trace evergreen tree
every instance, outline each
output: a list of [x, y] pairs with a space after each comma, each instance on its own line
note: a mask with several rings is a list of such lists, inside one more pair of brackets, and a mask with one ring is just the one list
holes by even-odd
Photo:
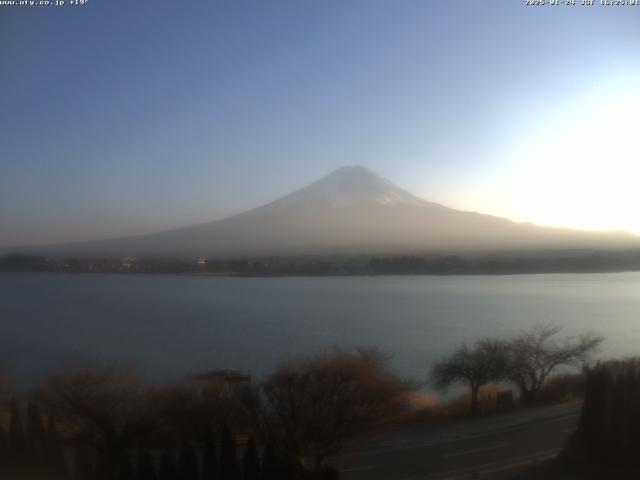
[[8, 464], [9, 453], [8, 446], [8, 440], [7, 435], [2, 425], [0, 423], [0, 478], [4, 478]]
[[250, 437], [243, 454], [243, 480], [260, 480], [260, 463], [257, 448], [253, 437]]
[[291, 478], [290, 471], [287, 464], [270, 443], [267, 443], [264, 449], [262, 461], [262, 480], [287, 480]]
[[180, 480], [179, 478], [175, 460], [172, 450], [167, 449], [163, 453], [161, 457], [158, 472], [158, 480]]
[[27, 438], [28, 452], [31, 464], [38, 464], [38, 466], [42, 466], [45, 460], [46, 440], [45, 435], [45, 431], [39, 407], [34, 404], [29, 404], [27, 410], [27, 426], [26, 430], [27, 434]]
[[629, 389], [630, 402], [633, 407], [630, 412], [629, 417], [630, 438], [629, 447], [629, 454], [631, 457], [631, 463], [636, 466], [640, 466], [640, 455], [636, 454], [640, 451], [640, 370], [637, 361], [635, 365], [636, 368], [628, 373], [628, 391]]
[[263, 451], [262, 464], [262, 480], [277, 480], [277, 470], [278, 464], [275, 450], [270, 443], [267, 443]]
[[105, 455], [101, 453], [96, 456], [94, 472], [94, 480], [112, 480], [117, 479], [115, 467], [118, 465], [114, 465], [112, 460]]
[[25, 436], [18, 403], [15, 399], [12, 399], [10, 406], [10, 418], [8, 443], [9, 451], [9, 463], [11, 467], [18, 468], [22, 466], [25, 460]]
[[239, 480], [240, 476], [235, 443], [231, 430], [226, 425], [221, 432], [220, 463], [220, 476], [221, 480]]
[[577, 432], [571, 439], [572, 446], [578, 450], [589, 463], [607, 465], [625, 469], [634, 466], [640, 466], [638, 455], [640, 444], [640, 360], [634, 359], [621, 362], [611, 362], [600, 364], [586, 372], [587, 377], [584, 401]]
[[203, 463], [202, 480], [217, 480], [219, 477], [219, 471], [218, 458], [214, 434], [210, 429], [208, 429], [205, 438], [203, 453]]
[[94, 471], [92, 463], [87, 451], [81, 447], [76, 447], [75, 452], [74, 458], [73, 475], [73, 480], [94, 480]]
[[54, 414], [50, 412], [47, 418], [47, 425], [45, 439], [45, 461], [48, 471], [50, 471], [55, 478], [56, 475], [62, 478], [66, 477], [68, 469], [63, 450], [58, 434], [56, 420]]
[[199, 468], [197, 455], [195, 450], [189, 443], [184, 443], [181, 449], [179, 457], [179, 474], [181, 480], [199, 480]]
[[340, 480], [340, 472], [336, 468], [328, 466], [327, 467], [326, 465], [321, 468], [320, 475], [323, 480]]
[[628, 428], [629, 414], [627, 402], [627, 388], [624, 372], [621, 372], [613, 382], [611, 394], [611, 402], [614, 407], [610, 409], [610, 420], [608, 423], [608, 436], [610, 439], [607, 446], [608, 448], [607, 456], [610, 461], [618, 457], [625, 456], [629, 438]]
[[605, 442], [606, 421], [608, 410], [607, 399], [608, 393], [606, 389], [608, 382], [608, 375], [606, 371], [603, 367], [596, 367], [588, 376], [585, 397], [582, 414], [578, 430], [589, 457], [595, 461], [603, 461], [603, 447]]
[[130, 457], [126, 452], [121, 456], [118, 468], [118, 477], [117, 475], [118, 480], [135, 480], [135, 477]]
[[137, 462], [137, 480], [157, 480], [155, 468], [152, 457], [146, 449], [142, 448], [138, 451]]

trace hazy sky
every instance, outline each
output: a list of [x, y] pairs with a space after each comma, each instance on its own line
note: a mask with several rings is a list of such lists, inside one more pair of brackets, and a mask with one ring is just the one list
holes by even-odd
[[639, 231], [640, 169], [640, 7], [525, 7], [522, 1], [335, 0], [177, 1], [90, 0], [85, 7], [0, 7], [0, 246], [97, 238], [145, 232], [216, 219], [271, 200], [343, 165], [364, 164], [419, 196], [453, 206], [547, 224]]

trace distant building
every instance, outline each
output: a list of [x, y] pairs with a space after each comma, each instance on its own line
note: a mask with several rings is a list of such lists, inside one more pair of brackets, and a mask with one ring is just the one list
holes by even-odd
[[134, 267], [136, 260], [137, 259], [132, 257], [129, 257], [125, 258], [121, 261], [120, 268], [124, 270], [130, 270]]

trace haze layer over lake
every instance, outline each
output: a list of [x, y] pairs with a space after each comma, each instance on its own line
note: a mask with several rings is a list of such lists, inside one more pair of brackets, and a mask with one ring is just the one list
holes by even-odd
[[601, 356], [620, 356], [640, 353], [640, 273], [491, 276], [402, 276], [315, 278], [227, 278], [176, 276], [20, 273], [0, 273], [0, 357], [16, 385], [30, 386], [44, 374], [54, 372], [68, 363], [132, 362], [144, 373], [158, 379], [174, 378], [218, 368], [242, 368], [257, 376], [267, 374], [276, 364], [292, 356], [320, 351], [335, 345], [379, 346], [394, 355], [392, 367], [402, 374], [423, 380], [431, 362], [462, 342], [486, 336], [506, 337], [542, 321], [566, 325], [565, 334], [577, 334], [592, 328], [607, 337]]

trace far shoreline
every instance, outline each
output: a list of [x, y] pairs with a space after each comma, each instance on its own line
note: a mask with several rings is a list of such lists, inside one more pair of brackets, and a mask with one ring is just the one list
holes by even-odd
[[640, 273], [640, 269], [629, 269], [598, 271], [550, 271], [489, 273], [485, 272], [451, 273], [364, 273], [342, 274], [257, 274], [226, 272], [129, 272], [107, 271], [68, 271], [46, 270], [16, 270], [0, 269], [0, 273], [18, 274], [37, 273], [43, 273], [62, 276], [67, 275], [91, 275], [136, 276], [170, 276], [192, 278], [221, 278], [225, 279], [236, 278], [252, 279], [307, 278], [367, 278], [390, 277], [433, 277], [438, 278], [449, 277], [499, 277], [561, 275], [603, 275]]
[[315, 255], [208, 257], [192, 257], [142, 256], [138, 257], [92, 256], [48, 256], [33, 254], [13, 254], [0, 257], [0, 271], [42, 271], [58, 273], [172, 274], [211, 277], [353, 277], [422, 275], [439, 276], [465, 275], [470, 276], [496, 276], [564, 273], [569, 274], [584, 274], [635, 272], [640, 271], [640, 249], [614, 251], [600, 250], [536, 251], [432, 254], [391, 254]]

